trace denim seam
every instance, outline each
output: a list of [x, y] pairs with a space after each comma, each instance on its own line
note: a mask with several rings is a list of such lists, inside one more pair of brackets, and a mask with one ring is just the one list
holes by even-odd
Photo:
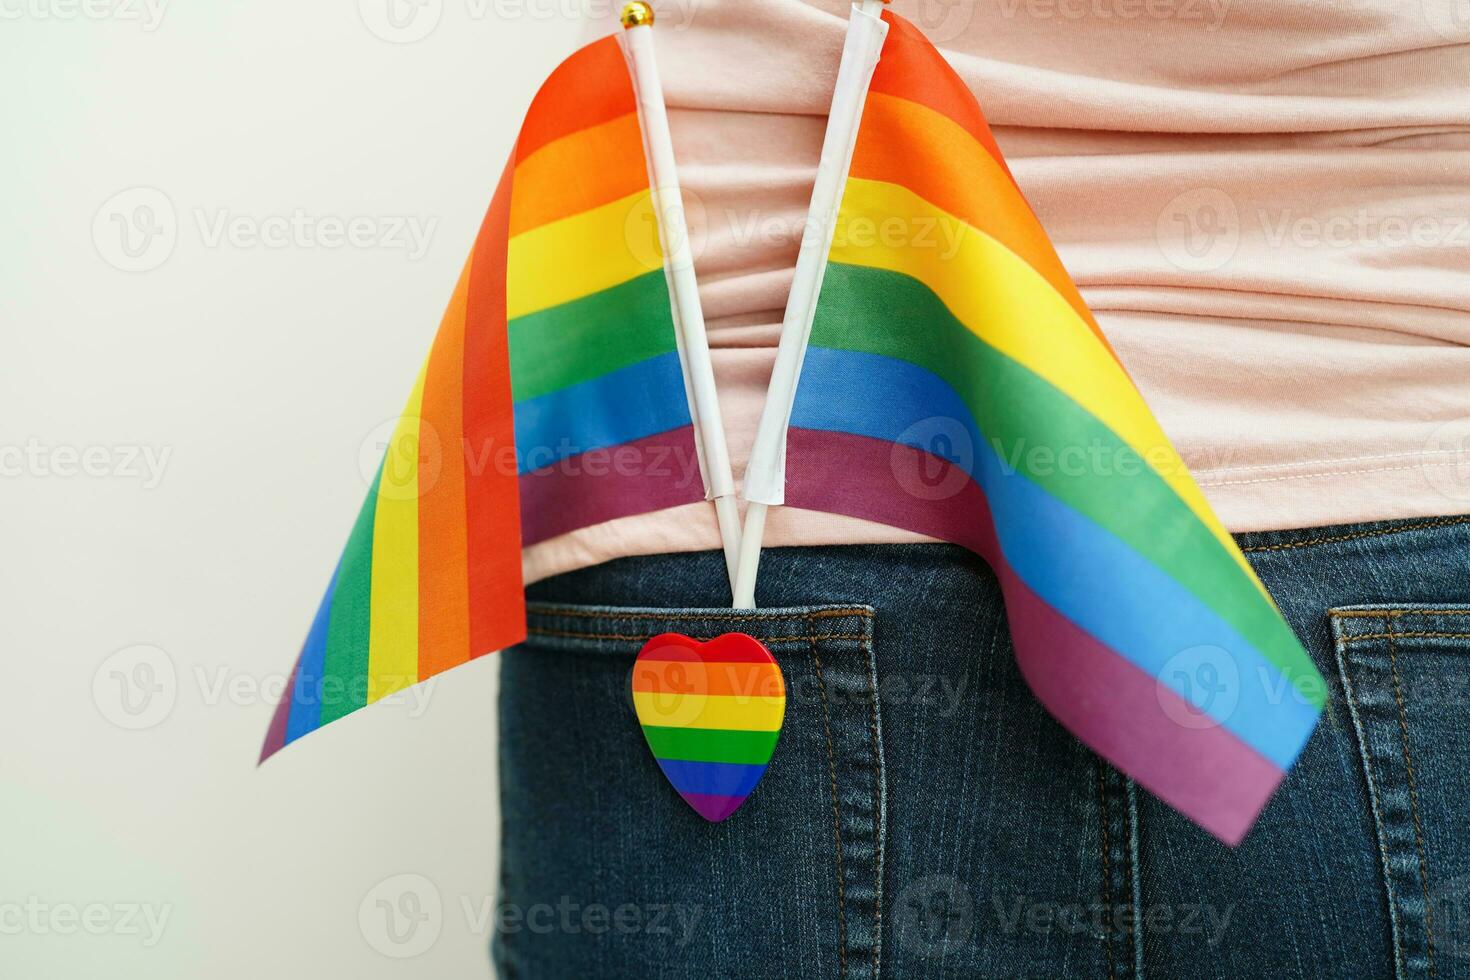
[[1104, 942], [1106, 959], [1108, 966], [1108, 980], [1116, 980], [1115, 956], [1112, 939], [1113, 929], [1112, 914], [1113, 904], [1112, 897], [1110, 855], [1110, 843], [1108, 829], [1108, 812], [1106, 796], [1104, 762], [1098, 757], [1096, 764], [1101, 841], [1103, 901], [1103, 907], [1108, 911], [1106, 924], [1104, 928]]
[[836, 771], [835, 751], [832, 739], [829, 704], [816, 637], [809, 637], [811, 654], [822, 703], [824, 732], [826, 741], [834, 823], [836, 872], [837, 876], [839, 931], [839, 977], [847, 977], [847, 934], [845, 900], [845, 875]]
[[1101, 922], [1104, 958], [1109, 980], [1136, 980], [1143, 976], [1142, 917], [1139, 913], [1140, 881], [1137, 872], [1138, 832], [1136, 800], [1131, 779], [1099, 757], [1096, 761], [1097, 799], [1102, 872], [1102, 913]]
[[1397, 706], [1402, 749], [1406, 768], [1420, 875], [1425, 904], [1425, 925], [1428, 966], [1430, 977], [1436, 977], [1436, 968], [1434, 954], [1433, 907], [1430, 894], [1427, 858], [1417, 791], [1417, 782], [1410, 752], [1406, 711], [1397, 663], [1395, 640], [1390, 628], [1388, 642], [1389, 658], [1395, 699]]
[[[520, 975], [519, 966], [513, 959], [506, 943], [506, 937], [492, 927], [492, 956], [499, 976], [506, 980], [517, 980]], [[505, 848], [501, 847], [496, 908], [509, 892], [509, 878], [510, 868], [505, 860]], [[506, 755], [508, 748], [504, 739], [497, 737], [496, 761], [499, 771], [504, 772], [509, 768], [506, 764]], [[503, 795], [503, 787], [497, 791], [497, 797]], [[497, 663], [497, 671], [502, 666]]]
[[1125, 776], [1124, 782], [1129, 818], [1129, 848], [1128, 852], [1132, 930], [1132, 944], [1134, 952], [1134, 980], [1143, 980], [1145, 973], [1143, 959], [1143, 921], [1141, 896], [1142, 886], [1141, 877], [1136, 870], [1140, 867], [1139, 846], [1139, 831], [1137, 787], [1133, 779]]
[[1405, 525], [1372, 531], [1359, 532], [1351, 534], [1319, 537], [1302, 541], [1247, 547], [1240, 549], [1246, 553], [1279, 551], [1340, 542], [1398, 534], [1410, 531], [1440, 528], [1470, 523], [1470, 514], [1462, 517], [1442, 519]]
[[[627, 634], [553, 630], [537, 627], [528, 629], [528, 635], [573, 639], [604, 640], [649, 640], [654, 634]], [[863, 641], [861, 636], [848, 633], [769, 637], [761, 636], [754, 637], [764, 644], [844, 640], [856, 642]], [[712, 636], [691, 636], [690, 638], [700, 642], [707, 642], [716, 638]]]
[[1470, 609], [1398, 609], [1376, 610], [1364, 609], [1352, 610], [1334, 610], [1333, 615], [1342, 618], [1383, 618], [1394, 619], [1406, 616], [1470, 616]]
[[1341, 637], [1340, 640], [1345, 644], [1368, 640], [1391, 640], [1409, 638], [1470, 638], [1470, 632], [1422, 631], [1407, 631], [1398, 633], [1388, 632], [1361, 634]]
[[869, 680], [872, 696], [870, 701], [869, 728], [873, 760], [874, 796], [877, 809], [875, 832], [875, 881], [873, 975], [874, 980], [879, 980], [881, 963], [884, 850], [886, 831], [886, 783], [883, 770], [879, 729], [881, 725], [878, 713], [879, 692], [876, 675], [876, 662], [868, 638], [861, 639], [861, 648], [869, 666]]
[[[1140, 918], [1134, 902], [1134, 896], [1136, 884], [1134, 867], [1131, 853], [1125, 863], [1127, 898], [1130, 909], [1129, 949], [1132, 961], [1136, 964], [1139, 951], [1138, 937], [1135, 930]], [[1127, 829], [1127, 840], [1131, 851], [1132, 843], [1136, 837], [1136, 829], [1134, 821], [1136, 815], [1130, 806], [1125, 811], [1125, 822]], [[1128, 781], [1124, 776], [1124, 787], [1125, 797], [1128, 790]]]
[[1392, 870], [1384, 834], [1384, 824], [1367, 737], [1361, 720], [1358, 700], [1344, 654], [1345, 650], [1341, 628], [1335, 612], [1329, 611], [1336, 639], [1335, 654], [1349, 711], [1358, 740], [1360, 757], [1363, 763], [1367, 793], [1374, 820], [1374, 831], [1382, 864], [1382, 876], [1395, 955], [1395, 976], [1402, 980], [1406, 972], [1406, 956], [1403, 944], [1401, 924], [1392, 876]]
[[675, 610], [648, 612], [618, 612], [556, 607], [537, 607], [531, 611], [537, 615], [592, 619], [623, 620], [648, 620], [763, 621], [802, 619], [838, 618], [850, 616], [872, 619], [874, 615], [871, 611], [860, 608], [833, 608], [798, 614], [776, 612], [745, 614], [707, 612], [683, 612]]

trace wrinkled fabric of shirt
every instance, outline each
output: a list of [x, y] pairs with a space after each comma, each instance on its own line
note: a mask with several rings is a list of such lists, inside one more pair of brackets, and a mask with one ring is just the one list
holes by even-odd
[[[1470, 512], [1470, 13], [1454, 0], [1269, 0], [1248, 4], [1219, 0], [897, 0], [892, 9], [920, 26], [976, 94], [1017, 179], [1098, 321], [1227, 528], [1239, 532]], [[830, 0], [673, 0], [658, 5], [655, 37], [721, 402], [737, 477], [742, 473], [762, 406], [801, 238], [846, 25], [848, 5]], [[528, 582], [619, 556], [719, 548], [713, 510], [702, 503], [585, 528], [525, 550]], [[918, 535], [851, 518], [779, 507], [767, 523], [766, 546], [919, 541]], [[588, 39], [617, 29], [611, 6], [588, 20]]]

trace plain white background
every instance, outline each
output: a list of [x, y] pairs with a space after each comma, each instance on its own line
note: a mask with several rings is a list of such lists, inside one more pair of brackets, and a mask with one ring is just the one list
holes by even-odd
[[0, 624], [0, 975], [15, 978], [473, 977], [486, 975], [495, 866], [494, 657], [456, 670], [418, 700], [367, 709], [254, 768], [274, 703], [365, 491], [364, 467], [408, 393], [535, 86], [585, 33], [577, 4], [472, 0], [267, 0], [174, 4], [161, 0], [0, 0], [0, 130], [6, 144], [0, 178]]

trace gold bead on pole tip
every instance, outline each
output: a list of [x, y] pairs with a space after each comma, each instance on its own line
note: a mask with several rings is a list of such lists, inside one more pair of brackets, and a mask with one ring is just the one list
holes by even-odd
[[654, 23], [655, 17], [652, 7], [643, 0], [632, 0], [623, 6], [620, 16], [620, 22], [625, 29], [641, 26], [650, 26]]

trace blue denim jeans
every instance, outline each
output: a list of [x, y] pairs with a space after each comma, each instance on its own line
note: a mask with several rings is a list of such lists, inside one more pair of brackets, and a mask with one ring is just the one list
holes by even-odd
[[[535, 978], [921, 978], [1470, 977], [1470, 516], [1242, 535], [1240, 543], [1330, 685], [1329, 707], [1302, 758], [1243, 845], [1231, 851], [1141, 790], [1070, 736], [1034, 700], [1015, 667], [996, 579], [975, 556], [947, 544], [772, 549], [762, 563], [757, 613], [731, 612], [722, 558], [713, 552], [620, 560], [534, 585], [530, 640], [502, 655], [500, 716], [503, 858], [493, 955], [501, 976]], [[630, 667], [643, 641], [666, 630], [704, 637], [740, 630], [760, 638], [778, 659], [789, 687], [785, 727], [762, 784], [728, 822], [706, 824], [668, 786], [643, 741], [628, 695]]]

